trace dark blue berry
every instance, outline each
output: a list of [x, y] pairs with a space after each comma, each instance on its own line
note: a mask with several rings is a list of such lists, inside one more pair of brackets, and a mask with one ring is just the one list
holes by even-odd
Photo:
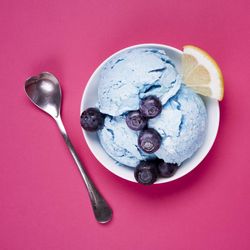
[[142, 130], [147, 124], [147, 119], [139, 112], [141, 111], [132, 111], [127, 114], [126, 119], [127, 126], [131, 129], [137, 131]]
[[144, 116], [148, 118], [153, 118], [160, 114], [162, 110], [162, 105], [160, 100], [155, 96], [151, 96], [153, 95], [149, 96], [148, 96], [141, 100], [140, 105], [140, 111], [142, 114]]
[[151, 128], [148, 128], [148, 129], [141, 131], [138, 138], [138, 145], [144, 152], [149, 153], [153, 153], [157, 151], [160, 147], [161, 143], [161, 137], [157, 131]]
[[102, 128], [104, 123], [104, 115], [96, 108], [89, 108], [84, 111], [83, 112], [81, 115], [80, 121], [82, 128], [86, 130], [87, 131], [92, 131], [90, 132], [96, 131]]
[[158, 172], [161, 177], [165, 177], [168, 178], [173, 176], [176, 172], [178, 168], [178, 164], [174, 163], [167, 163], [162, 160], [161, 160], [158, 165], [157, 168]]
[[150, 185], [154, 183], [157, 179], [157, 172], [156, 165], [154, 161], [141, 161], [135, 169], [134, 176], [137, 182], [144, 185]]

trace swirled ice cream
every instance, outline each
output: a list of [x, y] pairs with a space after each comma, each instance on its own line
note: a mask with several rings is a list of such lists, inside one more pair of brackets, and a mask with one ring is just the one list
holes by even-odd
[[162, 50], [144, 49], [133, 49], [120, 54], [116, 56], [111, 60], [107, 62], [102, 71], [98, 93], [99, 107], [101, 112], [113, 116], [117, 116], [131, 110], [138, 110], [140, 99], [146, 96], [153, 95], [157, 96], [161, 101], [163, 105], [173, 96], [176, 94], [181, 85], [181, 79], [169, 57]]

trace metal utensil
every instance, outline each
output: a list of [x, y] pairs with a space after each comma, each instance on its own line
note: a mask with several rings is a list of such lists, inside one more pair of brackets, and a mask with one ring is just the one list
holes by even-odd
[[39, 108], [51, 116], [56, 122], [60, 131], [79, 170], [87, 188], [96, 220], [101, 223], [106, 223], [112, 219], [112, 210], [97, 189], [87, 174], [72, 144], [66, 132], [65, 128], [61, 119], [60, 111], [61, 107], [61, 96], [62, 98], [61, 89], [59, 83], [56, 77], [52, 74], [48, 72], [43, 72], [37, 76], [33, 76], [27, 79], [25, 83], [25, 91], [30, 100]]

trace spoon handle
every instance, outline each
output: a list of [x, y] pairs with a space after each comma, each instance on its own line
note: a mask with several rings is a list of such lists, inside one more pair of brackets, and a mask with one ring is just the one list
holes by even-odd
[[105, 200], [99, 192], [89, 177], [80, 160], [68, 136], [60, 116], [58, 116], [55, 120], [64, 139], [68, 147], [71, 154], [74, 159], [83, 179], [89, 193], [90, 198], [95, 217], [98, 222], [103, 223], [109, 222], [112, 218], [112, 210]]

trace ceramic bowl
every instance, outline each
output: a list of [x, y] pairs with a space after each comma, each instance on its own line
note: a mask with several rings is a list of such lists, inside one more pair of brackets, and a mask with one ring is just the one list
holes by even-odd
[[[187, 174], [200, 164], [199, 163], [203, 160], [210, 150], [215, 140], [218, 131], [220, 114], [218, 101], [210, 98], [202, 97], [206, 106], [207, 110], [208, 118], [208, 124], [205, 139], [203, 144], [195, 154], [189, 159], [183, 162], [183, 163], [174, 176], [170, 178], [159, 178], [155, 184], [166, 183], [177, 179]], [[181, 74], [181, 63], [182, 51], [172, 47], [166, 45], [158, 44], [141, 44], [128, 47], [117, 52], [112, 55], [99, 65], [90, 78], [86, 86], [85, 90], [83, 94], [81, 103], [80, 112], [81, 112], [89, 107], [95, 106], [97, 102], [98, 87], [100, 83], [100, 74], [102, 69], [107, 61], [111, 59], [115, 56], [127, 50], [138, 48], [150, 48], [164, 50], [171, 60], [175, 63], [177, 71]], [[134, 178], [134, 168], [123, 166], [118, 165], [116, 161], [109, 156], [105, 151], [100, 143], [98, 138], [97, 133], [89, 132], [82, 130], [86, 141], [91, 151], [99, 162], [107, 169], [116, 175], [120, 177], [129, 181], [136, 182]]]

